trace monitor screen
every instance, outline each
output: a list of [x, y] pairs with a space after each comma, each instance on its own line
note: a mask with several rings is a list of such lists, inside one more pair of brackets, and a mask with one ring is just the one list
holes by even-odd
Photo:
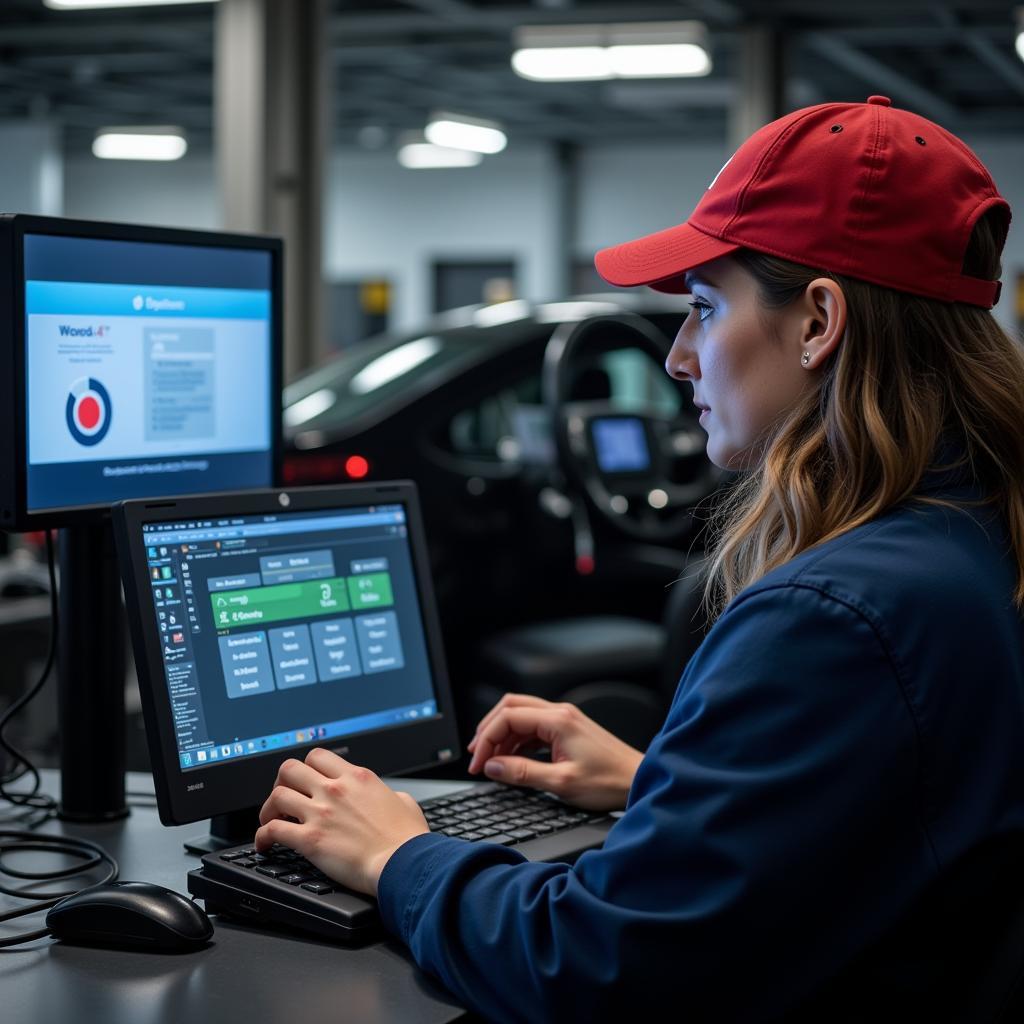
[[642, 421], [635, 417], [609, 417], [594, 420], [592, 426], [595, 450], [599, 467], [603, 473], [634, 472], [647, 470], [650, 465], [650, 454]]
[[185, 773], [271, 753], [287, 756], [291, 750], [438, 716], [438, 699], [429, 657], [411, 550], [406, 506], [400, 503], [224, 517], [188, 522], [148, 522], [142, 528], [147, 580], [152, 592], [152, 619], [142, 627], [158, 638], [180, 770]]
[[[24, 231], [22, 251], [24, 318], [24, 510], [29, 514], [109, 505], [120, 499], [273, 485], [276, 419], [279, 408], [274, 369], [275, 322], [274, 247], [254, 238], [246, 245], [186, 244], [146, 239], [147, 229], [122, 230], [133, 237], [111, 238]], [[154, 239], [171, 233], [149, 229]]]

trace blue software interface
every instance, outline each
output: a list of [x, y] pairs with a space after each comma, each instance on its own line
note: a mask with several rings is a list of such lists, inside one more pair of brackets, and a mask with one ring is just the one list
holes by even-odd
[[438, 713], [409, 544], [405, 506], [396, 504], [325, 511], [222, 518], [196, 522], [148, 524], [143, 533], [153, 604], [181, 769], [187, 770], [428, 718]]
[[272, 255], [270, 251], [26, 234], [25, 245], [27, 504], [29, 511], [106, 504], [122, 499], [273, 485], [272, 304]]

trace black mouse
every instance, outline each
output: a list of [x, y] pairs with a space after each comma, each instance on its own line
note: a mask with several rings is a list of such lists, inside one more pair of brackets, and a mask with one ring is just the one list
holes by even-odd
[[46, 924], [55, 938], [75, 944], [114, 946], [137, 949], [182, 950], [196, 949], [206, 944], [213, 934], [213, 927], [206, 913], [182, 894], [153, 883], [130, 881], [121, 881], [89, 888], [65, 898], [51, 908], [46, 917]]

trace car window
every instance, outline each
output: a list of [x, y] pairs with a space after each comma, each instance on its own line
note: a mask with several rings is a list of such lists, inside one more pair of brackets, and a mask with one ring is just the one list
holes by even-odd
[[644, 352], [637, 349], [622, 349], [606, 353], [600, 359], [599, 364], [608, 377], [610, 385], [610, 401], [623, 409], [638, 408], [654, 409], [667, 416], [674, 416], [681, 410], [682, 396], [678, 388], [667, 375], [663, 367], [657, 364]]
[[[449, 422], [447, 442], [453, 452], [472, 457], [549, 464], [554, 458], [554, 442], [548, 413], [541, 396], [540, 376], [536, 373], [484, 396], [456, 413]], [[672, 417], [680, 412], [683, 396], [661, 367], [644, 352], [636, 349], [622, 349], [603, 354], [589, 366], [583, 364], [571, 398], [607, 400], [624, 411], [639, 409], [657, 412]]]

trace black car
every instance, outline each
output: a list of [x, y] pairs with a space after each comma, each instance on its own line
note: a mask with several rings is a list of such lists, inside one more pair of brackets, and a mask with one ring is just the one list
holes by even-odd
[[698, 610], [697, 589], [685, 567], [701, 554], [696, 506], [722, 485], [724, 475], [709, 462], [690, 387], [669, 379], [662, 365], [687, 308], [678, 297], [624, 293], [537, 304], [521, 301], [459, 309], [439, 315], [420, 332], [371, 338], [285, 389], [286, 485], [409, 477], [419, 485], [449, 666], [465, 733], [504, 690], [513, 689], [578, 703], [602, 723], [634, 742], [645, 742], [660, 722], [682, 663], [701, 631], [689, 621]]

